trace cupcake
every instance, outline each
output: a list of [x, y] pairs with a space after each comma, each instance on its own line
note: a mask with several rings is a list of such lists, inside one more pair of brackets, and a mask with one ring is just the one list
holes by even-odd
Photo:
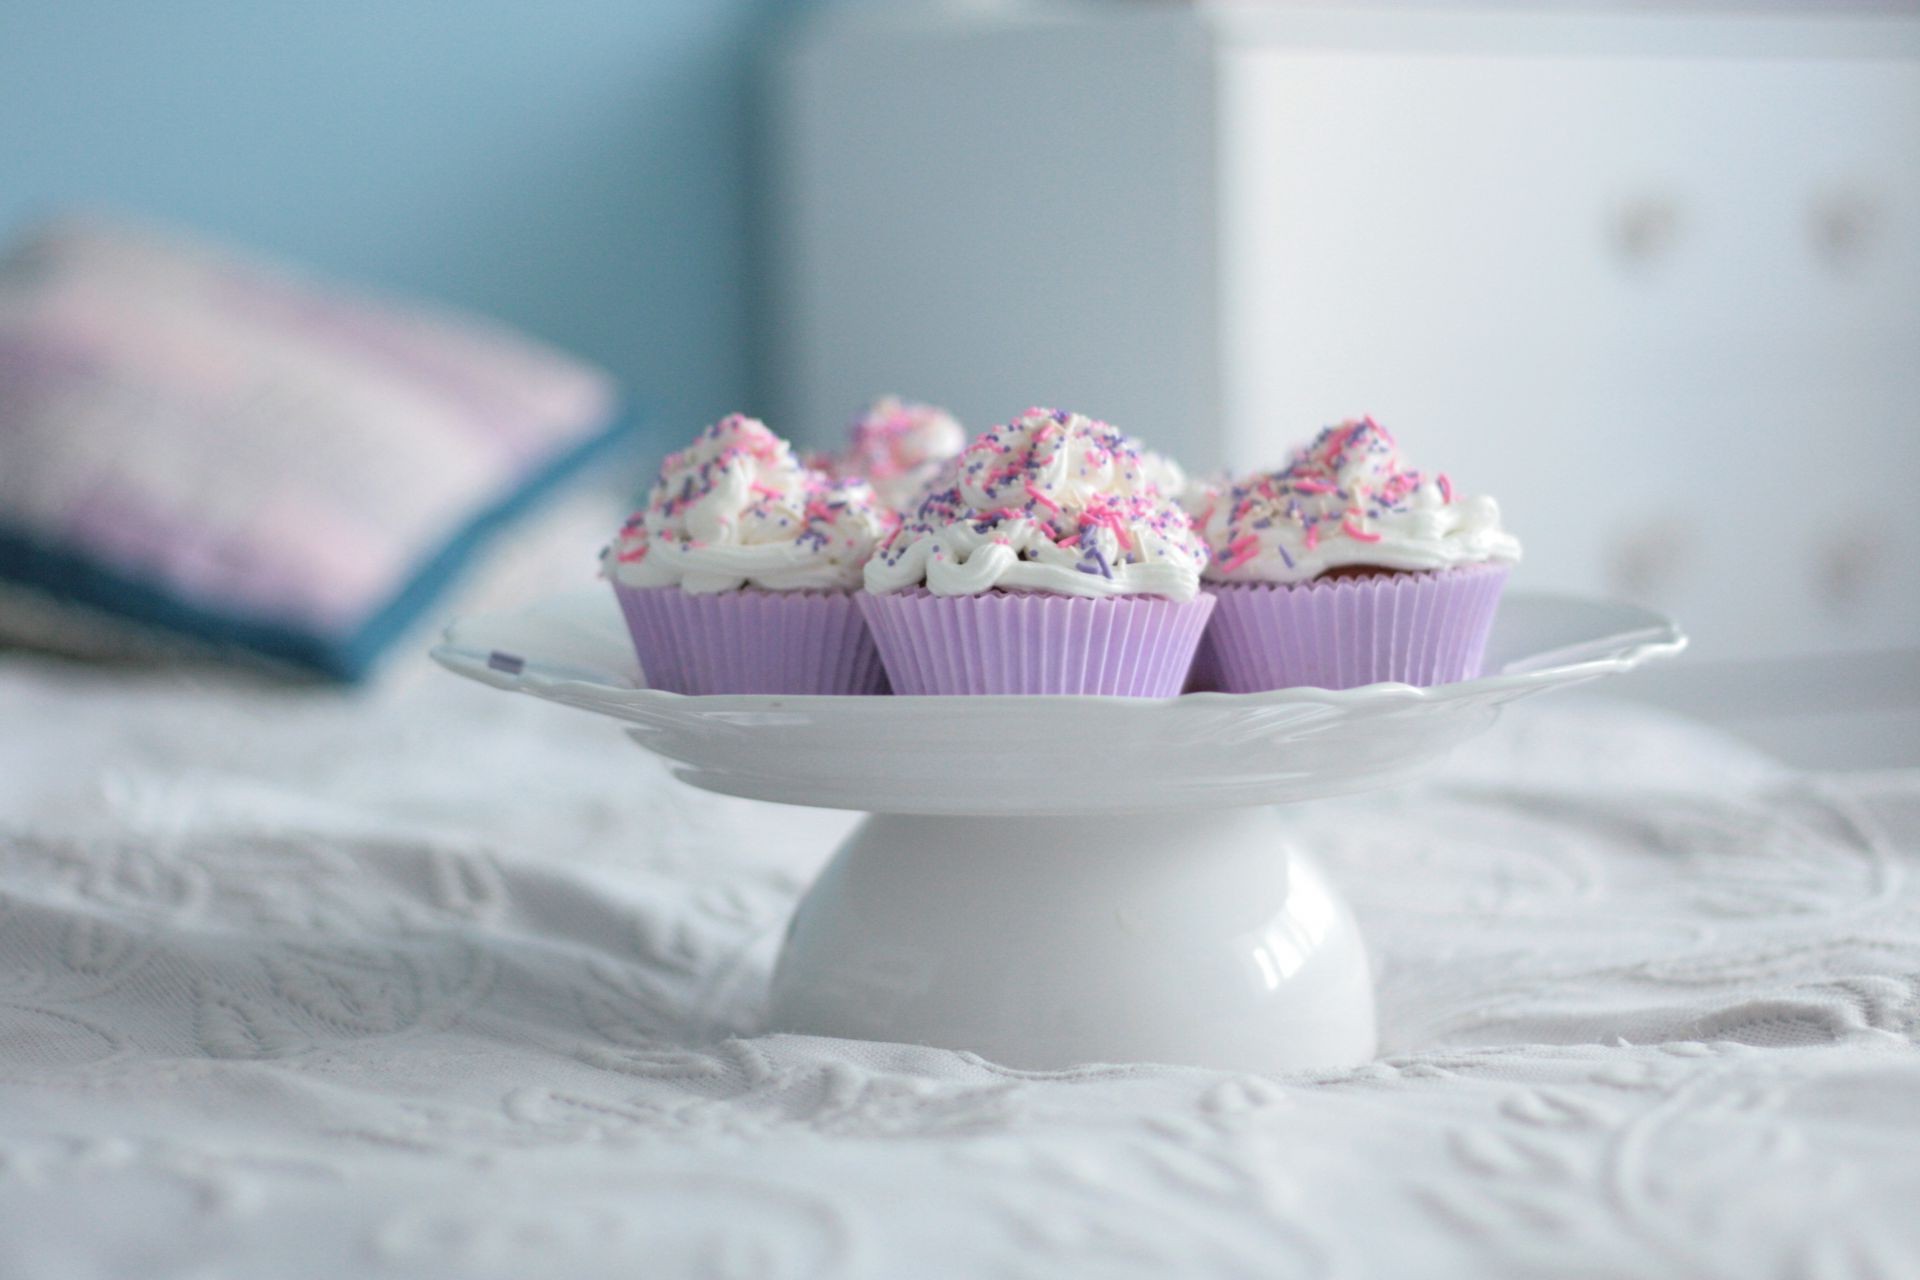
[[961, 424], [944, 409], [888, 396], [877, 400], [852, 424], [846, 452], [810, 460], [811, 464], [837, 477], [864, 479], [871, 485], [881, 502], [898, 511], [914, 507], [946, 462], [960, 453], [968, 441]]
[[868, 562], [860, 603], [897, 694], [1082, 694], [1165, 697], [1179, 694], [1214, 601], [1199, 588], [1207, 551], [1188, 517], [1143, 474], [1138, 443], [1107, 424], [1061, 411], [1034, 409], [1016, 421], [983, 434], [952, 461], [907, 520]]
[[649, 687], [687, 694], [868, 694], [885, 692], [885, 675], [854, 600], [865, 561], [897, 521], [862, 480], [837, 480], [799, 465], [788, 444], [755, 419], [735, 414], [706, 429], [685, 449], [666, 457], [645, 507], [631, 518], [602, 556], [604, 575], [613, 583]]
[[1392, 436], [1369, 417], [1329, 427], [1279, 470], [1230, 485], [1198, 519], [1213, 554], [1205, 576], [1218, 604], [1208, 635], [1212, 678], [1224, 692], [1246, 692], [1297, 685], [1338, 689], [1385, 681], [1430, 686], [1477, 676], [1502, 588], [1522, 549], [1504, 528], [1494, 499], [1458, 495], [1444, 473], [1429, 476], [1404, 464]]

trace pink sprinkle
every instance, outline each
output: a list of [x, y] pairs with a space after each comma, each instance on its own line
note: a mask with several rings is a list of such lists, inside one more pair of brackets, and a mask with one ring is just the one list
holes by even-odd
[[1055, 514], [1059, 513], [1060, 509], [1059, 505], [1047, 496], [1031, 481], [1026, 481], [1025, 490], [1029, 497]]
[[1301, 478], [1293, 481], [1293, 488], [1302, 493], [1311, 494], [1323, 494], [1333, 491], [1333, 485], [1309, 479]]
[[1065, 548], [1070, 548], [1076, 546], [1079, 542], [1081, 538], [1081, 532], [1075, 531], [1071, 535], [1057, 540], [1056, 545]]
[[1351, 538], [1358, 541], [1370, 543], [1381, 541], [1381, 534], [1365, 531], [1356, 522], [1354, 513], [1350, 512], [1343, 519], [1341, 529]]
[[1441, 473], [1436, 476], [1436, 482], [1442, 494], [1443, 502], [1448, 503], [1453, 502], [1452, 488], [1448, 477], [1445, 473]]
[[1228, 559], [1220, 566], [1223, 572], [1230, 572], [1239, 568], [1257, 555], [1259, 548], [1259, 540], [1255, 535], [1247, 534], [1238, 539], [1228, 547]]
[[1307, 550], [1312, 551], [1317, 547], [1319, 539], [1317, 524], [1309, 524], [1306, 528], [1304, 543]]
[[1120, 549], [1131, 552], [1133, 544], [1122, 516], [1109, 505], [1091, 506], [1080, 516], [1080, 524], [1083, 529], [1090, 526], [1104, 526], [1113, 534]]
[[634, 563], [644, 560], [650, 549], [650, 544], [643, 543], [632, 549], [619, 553], [616, 558], [619, 563]]
[[750, 487], [752, 492], [777, 499], [783, 496], [781, 490], [762, 482], [754, 482]]

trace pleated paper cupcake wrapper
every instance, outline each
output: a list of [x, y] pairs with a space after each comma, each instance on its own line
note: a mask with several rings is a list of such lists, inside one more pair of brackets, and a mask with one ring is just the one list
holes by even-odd
[[1238, 693], [1302, 686], [1340, 689], [1387, 681], [1433, 686], [1476, 677], [1510, 566], [1494, 563], [1431, 572], [1319, 581], [1289, 586], [1240, 584], [1208, 587], [1219, 602], [1208, 632], [1214, 678], [1220, 691]]
[[1170, 697], [1181, 693], [1198, 643], [1215, 604], [1205, 593], [1186, 603], [1151, 597], [1092, 599], [1031, 593], [1003, 593], [949, 597], [916, 590], [878, 595], [857, 595], [897, 695], [1053, 694]]
[[1210, 632], [1203, 635], [1198, 645], [1184, 688], [1185, 693], [1219, 692], [1221, 688], [1218, 666], [1218, 658]]
[[676, 587], [638, 589], [614, 586], [649, 688], [694, 695], [729, 694], [848, 695], [882, 694], [887, 691], [885, 672], [852, 593], [741, 590], [708, 594], [687, 593]]

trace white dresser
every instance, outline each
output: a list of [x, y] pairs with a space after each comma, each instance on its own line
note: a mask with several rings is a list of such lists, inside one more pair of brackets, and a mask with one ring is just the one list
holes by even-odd
[[1672, 609], [1697, 637], [1693, 662], [1743, 671], [1736, 705], [1817, 669], [1828, 707], [1904, 708], [1920, 752], [1920, 304], [1920, 20], [1892, 15], [1543, 12], [1112, 4], [830, 7], [793, 32], [772, 61], [774, 321], [768, 325], [774, 410], [799, 433], [829, 434], [873, 390], [939, 398], [982, 426], [1033, 402], [1068, 404], [1127, 426], [1199, 467], [1269, 461], [1322, 422], [1369, 411], [1396, 429], [1413, 456], [1500, 500], [1529, 547], [1520, 586], [1625, 595]]

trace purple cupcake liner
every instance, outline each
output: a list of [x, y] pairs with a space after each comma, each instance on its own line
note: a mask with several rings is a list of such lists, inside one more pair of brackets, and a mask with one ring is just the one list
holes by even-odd
[[1142, 596], [1093, 599], [1037, 593], [991, 592], [982, 595], [946, 597], [918, 589], [895, 593], [856, 595], [897, 695], [1082, 695], [1170, 697], [1180, 694], [1214, 603], [1206, 593], [1185, 602]]
[[1300, 686], [1340, 689], [1387, 681], [1433, 686], [1476, 677], [1510, 566], [1493, 562], [1445, 570], [1314, 581], [1300, 584], [1219, 584], [1207, 588], [1219, 600], [1208, 634], [1218, 688], [1231, 694]]
[[749, 589], [707, 594], [688, 593], [676, 587], [634, 588], [614, 584], [648, 687], [685, 694], [869, 695], [887, 693], [885, 671], [851, 592], [775, 591]]
[[1213, 635], [1213, 630], [1210, 626], [1203, 634], [1197, 647], [1184, 689], [1186, 693], [1217, 692], [1222, 689], [1217, 648]]

